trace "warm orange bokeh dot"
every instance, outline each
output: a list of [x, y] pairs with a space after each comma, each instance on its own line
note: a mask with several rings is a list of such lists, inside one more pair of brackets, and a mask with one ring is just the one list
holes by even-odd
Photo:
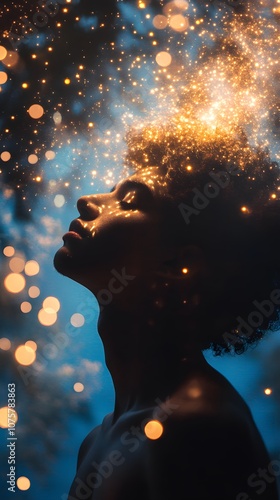
[[267, 396], [272, 394], [272, 389], [270, 388], [266, 388], [264, 391], [264, 392]]
[[0, 46], [0, 60], [1, 60], [5, 59], [7, 55], [7, 51], [5, 47], [4, 46]]
[[25, 344], [27, 346], [31, 348], [32, 349], [34, 350], [32, 351], [36, 351], [38, 346], [37, 345], [35, 341], [29, 340], [30, 341], [26, 341]]
[[44, 326], [50, 326], [54, 325], [57, 320], [57, 313], [52, 309], [48, 308], [46, 309], [41, 309], [38, 314], [38, 319], [40, 323]]
[[6, 151], [3, 151], [0, 156], [1, 160], [5, 162], [9, 161], [11, 159], [11, 155], [10, 152]]
[[0, 349], [4, 350], [5, 351], [9, 350], [11, 347], [11, 343], [9, 339], [4, 337], [2, 338], [0, 338]]
[[75, 392], [78, 392], [79, 393], [84, 391], [84, 385], [82, 383], [76, 382], [78, 383], [75, 383], [73, 387]]
[[9, 263], [9, 267], [11, 271], [15, 273], [19, 273], [23, 271], [25, 264], [25, 260], [19, 257], [13, 257], [10, 261]]
[[20, 274], [16, 273], [12, 273], [5, 277], [4, 284], [5, 288], [11, 293], [19, 293], [24, 289], [25, 285], [26, 282], [24, 277]]
[[0, 85], [5, 84], [7, 82], [8, 78], [8, 76], [6, 72], [0, 71]]
[[165, 29], [168, 24], [168, 20], [166, 16], [162, 15], [156, 15], [153, 19], [153, 24], [156, 29]]
[[54, 151], [48, 150], [45, 154], [46, 159], [48, 160], [52, 160], [54, 159], [56, 155]]
[[13, 423], [14, 421], [15, 425], [18, 420], [18, 416], [17, 413], [14, 408], [12, 409], [7, 408], [9, 407], [3, 407], [1, 408], [0, 409], [0, 428], [4, 428], [4, 429], [8, 428], [8, 417]]
[[25, 301], [21, 303], [20, 308], [22, 312], [26, 314], [27, 313], [28, 313], [32, 310], [32, 306], [29, 302]]
[[144, 430], [145, 434], [149, 439], [154, 440], [158, 439], [162, 436], [163, 432], [163, 427], [161, 423], [159, 421], [155, 420], [150, 420], [145, 426]]
[[15, 354], [15, 358], [18, 363], [24, 366], [28, 366], [32, 364], [35, 360], [36, 358], [36, 354], [34, 350], [30, 347], [25, 345], [21, 345], [16, 349]]
[[172, 57], [171, 56], [168, 52], [162, 51], [157, 54], [156, 59], [157, 64], [162, 67], [166, 67], [170, 65], [172, 61]]
[[43, 301], [43, 305], [42, 306], [44, 310], [51, 310], [54, 312], [58, 312], [60, 308], [60, 304], [59, 300], [55, 297], [49, 296]]
[[29, 479], [27, 477], [23, 476], [22, 476], [18, 478], [16, 482], [17, 484], [17, 488], [22, 491], [25, 491], [29, 489], [31, 484]]
[[3, 254], [7, 257], [11, 257], [15, 254], [15, 250], [14, 247], [10, 246], [6, 246], [3, 250]]
[[28, 294], [30, 298], [37, 298], [40, 294], [40, 289], [36, 286], [31, 286], [28, 291]]
[[28, 162], [31, 164], [36, 164], [38, 161], [38, 156], [35, 154], [30, 154], [28, 157]]
[[27, 262], [24, 269], [25, 270], [25, 274], [29, 276], [33, 276], [38, 274], [40, 270], [40, 266], [39, 266], [38, 262], [34, 261], [35, 260], [31, 260]]
[[41, 105], [35, 104], [29, 107], [28, 112], [31, 118], [36, 119], [38, 119], [42, 117], [44, 113], [44, 109]]
[[184, 31], [188, 28], [189, 24], [188, 20], [182, 15], [180, 14], [178, 14], [171, 17], [169, 23], [171, 28], [176, 31], [179, 32]]

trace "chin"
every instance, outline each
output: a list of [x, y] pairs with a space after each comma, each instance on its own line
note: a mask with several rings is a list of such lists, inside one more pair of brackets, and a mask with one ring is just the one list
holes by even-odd
[[73, 266], [72, 256], [69, 253], [69, 252], [65, 246], [62, 246], [56, 253], [53, 260], [54, 268], [61, 274], [71, 277], [71, 269]]

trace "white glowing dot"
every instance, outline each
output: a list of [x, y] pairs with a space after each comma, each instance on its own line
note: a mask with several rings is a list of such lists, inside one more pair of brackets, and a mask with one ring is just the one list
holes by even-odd
[[11, 347], [11, 343], [9, 339], [4, 337], [2, 338], [0, 338], [0, 349], [4, 350], [5, 351], [9, 350]]
[[24, 366], [28, 366], [32, 364], [35, 360], [36, 358], [36, 354], [34, 350], [30, 347], [26, 345], [21, 345], [16, 349], [15, 354], [15, 358], [19, 364], [23, 365]]
[[150, 420], [145, 426], [144, 430], [145, 434], [148, 438], [152, 440], [156, 440], [160, 438], [162, 436], [163, 432], [163, 427], [161, 423], [159, 421], [155, 420]]
[[28, 162], [31, 164], [36, 164], [38, 161], [38, 156], [36, 154], [32, 154], [28, 156]]
[[78, 383], [75, 383], [73, 387], [75, 392], [83, 392], [84, 390], [84, 385], [82, 383], [76, 382]]
[[49, 152], [48, 150], [45, 154], [46, 159], [49, 160], [53, 160], [55, 158], [56, 154], [54, 151], [49, 150]]
[[79, 313], [76, 313], [71, 316], [70, 323], [75, 327], [80, 327], [84, 325], [85, 321], [85, 319], [83, 315]]
[[162, 67], [166, 67], [170, 65], [172, 61], [172, 57], [171, 56], [168, 52], [162, 51], [163, 52], [159, 52], [156, 56], [156, 61], [158, 65]]
[[36, 286], [31, 286], [28, 291], [28, 294], [30, 298], [37, 298], [40, 294], [40, 289]]
[[183, 274], [187, 274], [188, 272], [188, 268], [183, 268], [182, 271]]
[[10, 261], [9, 263], [9, 267], [13, 273], [18, 273], [22, 272], [25, 266], [25, 260], [19, 257], [13, 257]]
[[62, 195], [56, 195], [54, 199], [54, 204], [57, 208], [61, 208], [65, 203], [65, 197]]
[[53, 118], [55, 125], [57, 125], [61, 124], [62, 120], [62, 116], [60, 112], [59, 113], [58, 111], [54, 113]]
[[17, 488], [22, 491], [25, 491], [29, 489], [31, 484], [29, 479], [27, 477], [23, 476], [22, 476], [17, 479]]
[[0, 71], [0, 85], [5, 84], [7, 82], [8, 78], [8, 76], [6, 72], [2, 71]]
[[46, 309], [41, 309], [38, 314], [38, 319], [40, 323], [44, 326], [51, 326], [55, 324], [57, 320], [57, 313], [52, 309], [48, 308]]
[[4, 281], [4, 284], [7, 290], [11, 293], [19, 293], [24, 289], [25, 285], [26, 282], [24, 277], [20, 274], [16, 273], [12, 273], [8, 275], [7, 275]]
[[38, 274], [40, 270], [40, 267], [38, 263], [34, 260], [29, 260], [25, 265], [25, 274], [28, 276], [33, 276]]
[[43, 302], [43, 309], [47, 310], [51, 310], [55, 312], [58, 312], [60, 308], [60, 302], [56, 297], [48, 296]]
[[20, 308], [22, 312], [26, 314], [27, 313], [28, 313], [32, 310], [32, 306], [29, 302], [25, 301], [21, 303]]
[[9, 161], [11, 159], [11, 155], [10, 152], [6, 151], [3, 151], [0, 156], [1, 160], [5, 162]]
[[11, 246], [6, 246], [3, 250], [3, 254], [7, 257], [12, 257], [15, 253], [15, 249]]
[[1, 408], [0, 409], [0, 428], [8, 428], [9, 426], [8, 424], [9, 420], [7, 419], [10, 419], [15, 425], [18, 420], [18, 415], [14, 408], [13, 407], [13, 411], [11, 413], [11, 409], [7, 407], [3, 407]]
[[25, 344], [27, 346], [31, 348], [32, 349], [34, 350], [32, 351], [36, 351], [38, 346], [37, 345], [35, 341], [29, 340], [30, 341], [26, 341]]
[[42, 117], [44, 113], [44, 109], [41, 105], [35, 104], [29, 107], [28, 112], [31, 118], [36, 119], [38, 119]]
[[266, 388], [264, 391], [264, 393], [268, 396], [272, 394], [272, 389], [270, 388]]

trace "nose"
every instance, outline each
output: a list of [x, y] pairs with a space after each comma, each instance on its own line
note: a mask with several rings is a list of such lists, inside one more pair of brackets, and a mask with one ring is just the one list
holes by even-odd
[[83, 220], [95, 220], [102, 211], [102, 208], [100, 207], [98, 203], [97, 196], [82, 196], [82, 197], [78, 199], [77, 206], [77, 208]]

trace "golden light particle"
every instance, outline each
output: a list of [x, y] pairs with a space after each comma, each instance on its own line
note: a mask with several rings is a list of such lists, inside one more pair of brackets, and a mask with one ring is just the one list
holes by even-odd
[[56, 154], [54, 151], [49, 150], [49, 152], [48, 150], [45, 154], [46, 159], [49, 160], [53, 160], [55, 158]]
[[6, 246], [3, 250], [3, 254], [7, 257], [11, 257], [15, 254], [15, 250], [14, 247], [10, 246]]
[[22, 86], [22, 88], [27, 89], [28, 88], [28, 84], [27, 83], [23, 83]]
[[35, 341], [29, 340], [30, 341], [26, 341], [25, 344], [27, 346], [31, 348], [32, 349], [34, 350], [32, 351], [37, 351], [37, 347], [38, 347]]
[[270, 395], [271, 395], [273, 391], [272, 390], [271, 388], [266, 388], [264, 391], [265, 395], [269, 396]]
[[155, 420], [150, 420], [145, 426], [144, 430], [146, 437], [152, 440], [156, 440], [160, 438], [162, 436], [163, 432], [163, 427], [161, 423], [159, 421]]
[[68, 78], [67, 77], [64, 81], [64, 84], [69, 85], [71, 82], [72, 81]]
[[38, 274], [40, 270], [40, 267], [37, 261], [33, 260], [29, 260], [31, 261], [26, 262], [24, 270], [26, 275], [29, 276], [34, 276]]
[[25, 264], [25, 262], [23, 258], [18, 257], [14, 257], [10, 260], [9, 265], [9, 267], [12, 272], [16, 273], [20, 273], [23, 271]]
[[28, 162], [31, 164], [36, 164], [38, 161], [38, 156], [36, 154], [32, 154], [28, 156]]
[[19, 56], [17, 52], [13, 51], [7, 51], [7, 55], [6, 56], [2, 61], [5, 66], [10, 68], [11, 67], [15, 66], [18, 62], [19, 60]]
[[83, 326], [85, 322], [85, 319], [83, 315], [79, 313], [76, 313], [72, 315], [70, 319], [70, 324], [71, 322], [72, 326], [77, 327], [77, 328]]
[[192, 171], [193, 169], [194, 168], [190, 165], [189, 164], [186, 168], [187, 171]]
[[2, 71], [0, 71], [0, 85], [5, 84], [7, 82], [8, 78], [8, 76], [6, 72]]
[[170, 65], [172, 61], [172, 57], [169, 53], [165, 51], [160, 51], [156, 56], [156, 61], [158, 65], [162, 67], [166, 67]]
[[277, 197], [277, 195], [276, 194], [272, 194], [271, 197], [272, 199], [276, 199]]
[[89, 122], [88, 125], [89, 128], [93, 128], [94, 127], [94, 123], [93, 122]]
[[73, 387], [74, 391], [79, 393], [84, 391], [84, 385], [82, 383], [76, 382], [78, 383], [75, 383]]
[[4, 285], [7, 290], [11, 293], [20, 293], [25, 287], [26, 282], [24, 277], [20, 274], [16, 273], [9, 273], [11, 274], [7, 275], [4, 281]]
[[188, 268], [183, 268], [182, 271], [182, 273], [186, 275], [187, 273], [188, 275], [189, 270], [188, 272]]
[[242, 213], [243, 212], [244, 213], [248, 213], [248, 208], [244, 206], [241, 208]]
[[21, 345], [16, 349], [15, 354], [15, 358], [18, 363], [24, 366], [28, 366], [32, 364], [36, 359], [36, 354], [34, 350], [30, 347], [25, 345]]
[[0, 338], [0, 349], [5, 350], [3, 351], [8, 351], [11, 347], [11, 343], [9, 339], [4, 337], [2, 338]]
[[50, 309], [54, 311], [54, 312], [58, 312], [60, 308], [60, 302], [56, 297], [50, 296], [45, 299], [44, 300], [42, 305], [43, 309], [47, 310]]
[[16, 482], [18, 490], [25, 491], [29, 489], [31, 485], [30, 481], [27, 477], [23, 476], [22, 476], [18, 478]]
[[16, 423], [18, 420], [18, 416], [17, 412], [13, 409], [12, 413], [11, 410], [7, 407], [3, 407], [1, 408], [0, 409], [0, 428], [4, 428], [4, 429], [8, 428], [8, 418], [14, 422], [16, 425]]
[[145, 9], [146, 7], [146, 6], [145, 2], [144, 2], [140, 0], [138, 3], [138, 7], [141, 9]]
[[51, 326], [55, 324], [57, 320], [57, 314], [54, 310], [50, 308], [45, 308], [47, 309], [41, 309], [38, 314], [38, 319], [41, 325], [42, 324], [44, 326]]
[[187, 18], [186, 19], [182, 14], [172, 15], [169, 21], [169, 24], [171, 28], [175, 31], [180, 32], [185, 31], [189, 26], [189, 22]]
[[156, 15], [153, 19], [153, 24], [156, 29], [165, 29], [168, 24], [168, 19], [166, 16], [162, 15]]
[[31, 286], [28, 291], [28, 294], [30, 298], [37, 298], [40, 294], [40, 289], [36, 286]]
[[21, 303], [20, 307], [21, 311], [25, 314], [29, 313], [32, 309], [32, 305], [29, 302], [25, 301]]
[[31, 118], [36, 119], [38, 119], [42, 117], [44, 113], [44, 109], [41, 105], [37, 104], [34, 104], [33, 106], [32, 104], [28, 110], [28, 112]]
[[0, 46], [0, 60], [2, 60], [6, 58], [8, 52], [7, 51], [5, 47], [4, 46]]

